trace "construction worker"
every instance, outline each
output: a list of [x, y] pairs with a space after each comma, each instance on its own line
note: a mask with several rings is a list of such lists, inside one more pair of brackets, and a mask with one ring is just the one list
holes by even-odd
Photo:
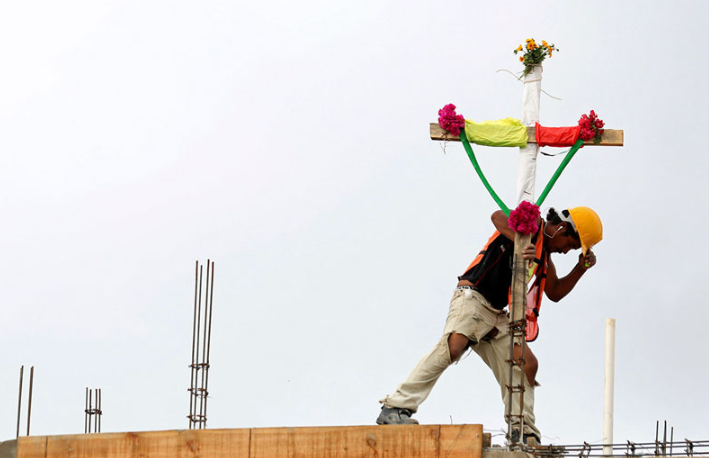
[[[509, 367], [509, 353], [510, 341], [508, 330], [509, 317], [505, 309], [508, 304], [511, 282], [515, 232], [508, 225], [508, 218], [501, 210], [492, 214], [492, 222], [497, 230], [477, 257], [460, 278], [452, 299], [442, 338], [413, 370], [405, 382], [399, 385], [395, 392], [380, 401], [383, 405], [376, 424], [419, 424], [412, 416], [430, 393], [435, 383], [446, 368], [459, 360], [467, 348], [472, 348], [492, 370], [501, 388], [503, 401], [507, 406]], [[530, 295], [536, 290], [538, 298], [530, 298], [536, 310], [532, 321], [535, 326], [543, 291], [550, 300], [557, 302], [568, 294], [587, 270], [596, 265], [596, 257], [591, 248], [602, 239], [602, 223], [597, 214], [588, 207], [578, 207], [558, 212], [551, 207], [545, 220], [539, 218], [539, 231], [532, 236], [531, 244], [523, 250], [523, 257], [535, 271], [535, 280], [530, 290]], [[531, 436], [540, 444], [541, 435], [535, 424], [534, 410], [534, 387], [538, 364], [536, 358], [528, 346], [525, 350], [524, 432], [523, 437], [525, 444]], [[550, 253], [564, 253], [581, 248], [578, 262], [566, 276], [559, 278], [551, 258]], [[519, 440], [519, 407], [518, 393], [514, 393], [512, 403], [518, 409], [512, 412], [512, 432], [515, 442]], [[537, 328], [528, 326], [528, 341], [536, 337]], [[521, 358], [521, 346], [517, 343], [514, 348], [514, 359]], [[535, 334], [529, 339], [530, 332]]]

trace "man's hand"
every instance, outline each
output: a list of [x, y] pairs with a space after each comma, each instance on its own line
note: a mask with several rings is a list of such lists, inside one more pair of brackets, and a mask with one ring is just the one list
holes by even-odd
[[531, 244], [530, 244], [522, 250], [522, 255], [523, 259], [527, 260], [527, 267], [530, 268], [534, 265], [534, 261], [536, 257], [536, 249], [535, 245]]
[[522, 255], [525, 260], [534, 260], [536, 256], [536, 249], [535, 245], [531, 244], [527, 245], [522, 251]]
[[579, 255], [579, 265], [585, 270], [586, 270], [594, 266], [595, 266], [597, 260], [595, 254], [590, 250], [588, 250], [585, 257], [584, 258], [583, 254]]

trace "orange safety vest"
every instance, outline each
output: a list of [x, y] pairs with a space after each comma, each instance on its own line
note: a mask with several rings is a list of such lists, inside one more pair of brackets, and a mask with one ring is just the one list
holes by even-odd
[[[536, 253], [535, 254], [535, 265], [530, 269], [529, 276], [535, 275], [534, 281], [527, 294], [526, 315], [526, 340], [530, 342], [536, 339], [539, 333], [538, 318], [545, 286], [547, 268], [548, 256], [544, 249], [544, 240], [543, 233], [545, 222], [542, 220], [541, 228], [537, 234], [537, 238], [535, 242]], [[482, 262], [493, 242], [501, 235], [499, 231], [495, 231], [481, 251], [466, 269], [466, 273]], [[511, 303], [511, 286], [507, 296], [507, 304]], [[460, 276], [459, 280], [465, 279], [465, 276]], [[470, 278], [474, 285], [478, 283]], [[487, 273], [488, 266], [483, 266]]]
[[545, 288], [548, 259], [548, 255], [544, 250], [544, 238], [543, 234], [545, 223], [542, 219], [542, 224], [535, 243], [536, 252], [535, 257], [536, 266], [534, 269], [534, 281], [527, 294], [526, 309], [526, 341], [529, 342], [533, 341], [537, 338], [539, 333], [538, 318], [540, 311], [542, 299]]

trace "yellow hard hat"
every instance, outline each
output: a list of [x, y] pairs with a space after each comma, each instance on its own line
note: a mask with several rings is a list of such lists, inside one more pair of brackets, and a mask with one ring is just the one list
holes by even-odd
[[602, 240], [603, 234], [602, 222], [596, 212], [587, 207], [576, 207], [568, 209], [569, 214], [572, 220], [574, 227], [579, 234], [583, 255], [596, 244]]

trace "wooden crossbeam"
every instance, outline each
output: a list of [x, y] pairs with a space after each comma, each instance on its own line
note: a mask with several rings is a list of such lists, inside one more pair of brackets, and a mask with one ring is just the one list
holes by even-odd
[[[605, 129], [600, 144], [595, 144], [592, 140], [584, 142], [584, 145], [591, 146], [623, 146], [624, 136], [623, 130], [619, 130]], [[443, 141], [460, 141], [459, 137], [452, 135], [445, 130], [437, 123], [430, 123], [430, 136], [432, 140]], [[528, 143], [536, 143], [535, 131], [535, 127], [527, 127]]]

